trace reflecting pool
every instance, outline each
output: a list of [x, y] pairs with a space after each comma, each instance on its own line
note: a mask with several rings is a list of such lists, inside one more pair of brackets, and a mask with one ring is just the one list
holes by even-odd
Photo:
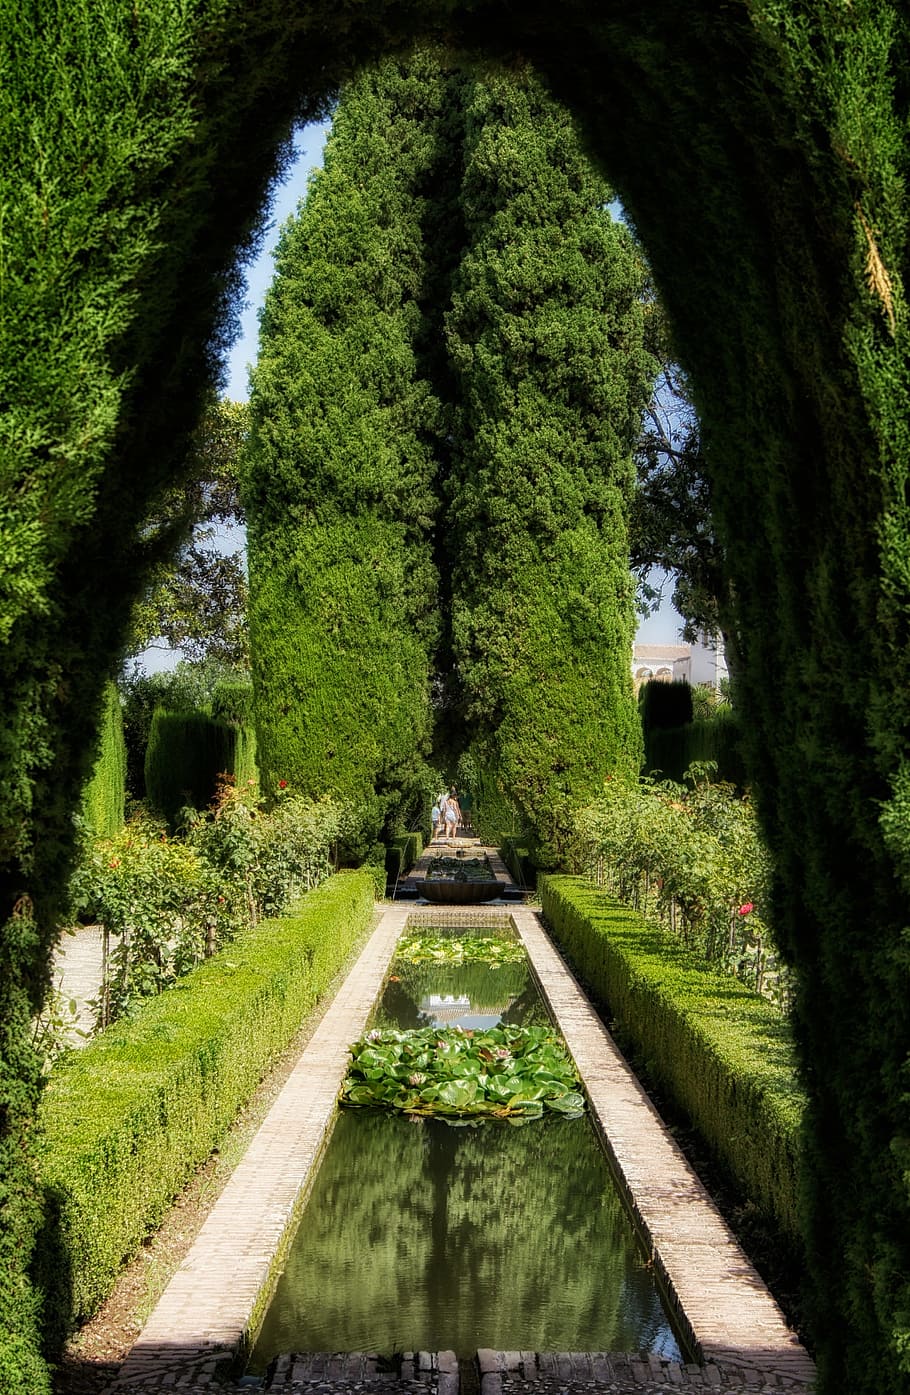
[[[363, 1109], [341, 1112], [249, 1364], [250, 1373], [262, 1373], [276, 1354], [292, 1351], [369, 1351], [389, 1356], [405, 1350], [453, 1350], [463, 1358], [480, 1348], [547, 1351], [650, 1351], [676, 1359], [681, 1355], [654, 1278], [642, 1255], [590, 1119], [552, 1116], [518, 1126], [493, 1118], [471, 1127]], [[477, 1030], [505, 1022], [526, 1026], [550, 1021], [526, 959], [497, 965], [393, 962], [371, 1025], [404, 1029], [445, 1025]]]

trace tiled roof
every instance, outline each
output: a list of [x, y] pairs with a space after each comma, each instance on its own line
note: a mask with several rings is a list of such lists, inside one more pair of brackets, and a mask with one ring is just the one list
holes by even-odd
[[636, 661], [644, 661], [661, 659], [672, 660], [691, 657], [691, 649], [689, 645], [669, 644], [665, 645], [649, 644], [634, 644], [634, 657]]

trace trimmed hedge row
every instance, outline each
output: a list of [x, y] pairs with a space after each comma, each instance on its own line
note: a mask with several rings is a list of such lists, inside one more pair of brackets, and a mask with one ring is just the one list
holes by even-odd
[[549, 875], [539, 878], [540, 897], [546, 922], [596, 996], [604, 1001], [618, 1024], [619, 1036], [639, 1055], [656, 1081], [687, 1114], [719, 1162], [755, 1204], [792, 1242], [800, 1243], [800, 1137], [805, 1098], [798, 1083], [792, 1035], [786, 1020], [766, 1001], [730, 977], [703, 968], [696, 955], [603, 892], [574, 877]]
[[638, 707], [645, 739], [651, 731], [679, 727], [691, 723], [693, 719], [693, 703], [691, 686], [687, 680], [674, 680], [670, 682], [653, 679], [642, 684], [638, 694]]
[[516, 884], [520, 887], [532, 889], [536, 886], [537, 876], [537, 869], [533, 861], [525, 838], [506, 837], [502, 841], [500, 848], [500, 855]]
[[409, 832], [391, 838], [386, 846], [385, 855], [385, 868], [387, 880], [393, 884], [407, 873], [423, 853], [423, 838], [421, 832]]
[[45, 1200], [45, 1222], [38, 1262], [46, 1295], [45, 1327], [51, 1346], [93, 1314], [110, 1291], [121, 1265], [159, 1221], [194, 1169], [205, 1160], [276, 1056], [287, 1045], [332, 978], [373, 912], [373, 883], [367, 871], [339, 873], [303, 897], [293, 915], [261, 922], [160, 996], [147, 1001], [132, 1019], [121, 1021], [61, 1065], [53, 1074], [40, 1110], [43, 1127], [40, 1170]]

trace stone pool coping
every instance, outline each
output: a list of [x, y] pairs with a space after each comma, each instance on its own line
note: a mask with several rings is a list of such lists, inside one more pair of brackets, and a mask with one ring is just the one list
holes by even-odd
[[[408, 921], [442, 923], [437, 911], [405, 904], [389, 906], [302, 1054], [274, 1104], [121, 1367], [109, 1391], [182, 1389], [196, 1391], [223, 1382], [248, 1346], [265, 1309], [331, 1128], [351, 1042], [363, 1032], [398, 939]], [[677, 1368], [669, 1383], [697, 1389], [709, 1369], [736, 1368], [739, 1388], [805, 1388], [814, 1378], [814, 1366], [739, 1246], [547, 935], [538, 913], [522, 908], [445, 908], [444, 923], [466, 925], [513, 923], [526, 946], [535, 974], [585, 1081], [594, 1117], [630, 1207], [647, 1240], [681, 1327], [706, 1365]]]

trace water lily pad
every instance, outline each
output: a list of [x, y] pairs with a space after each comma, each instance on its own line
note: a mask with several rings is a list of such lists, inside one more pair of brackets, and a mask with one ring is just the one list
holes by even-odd
[[516, 1027], [512, 1025], [469, 1033], [458, 1028], [430, 1028], [407, 1032], [392, 1030], [374, 1031], [351, 1048], [353, 1061], [342, 1091], [342, 1103], [351, 1106], [383, 1106], [419, 1116], [433, 1114], [446, 1119], [488, 1115], [503, 1118], [538, 1118], [548, 1109], [570, 1116], [584, 1109], [577, 1071], [562, 1042], [550, 1027]]

